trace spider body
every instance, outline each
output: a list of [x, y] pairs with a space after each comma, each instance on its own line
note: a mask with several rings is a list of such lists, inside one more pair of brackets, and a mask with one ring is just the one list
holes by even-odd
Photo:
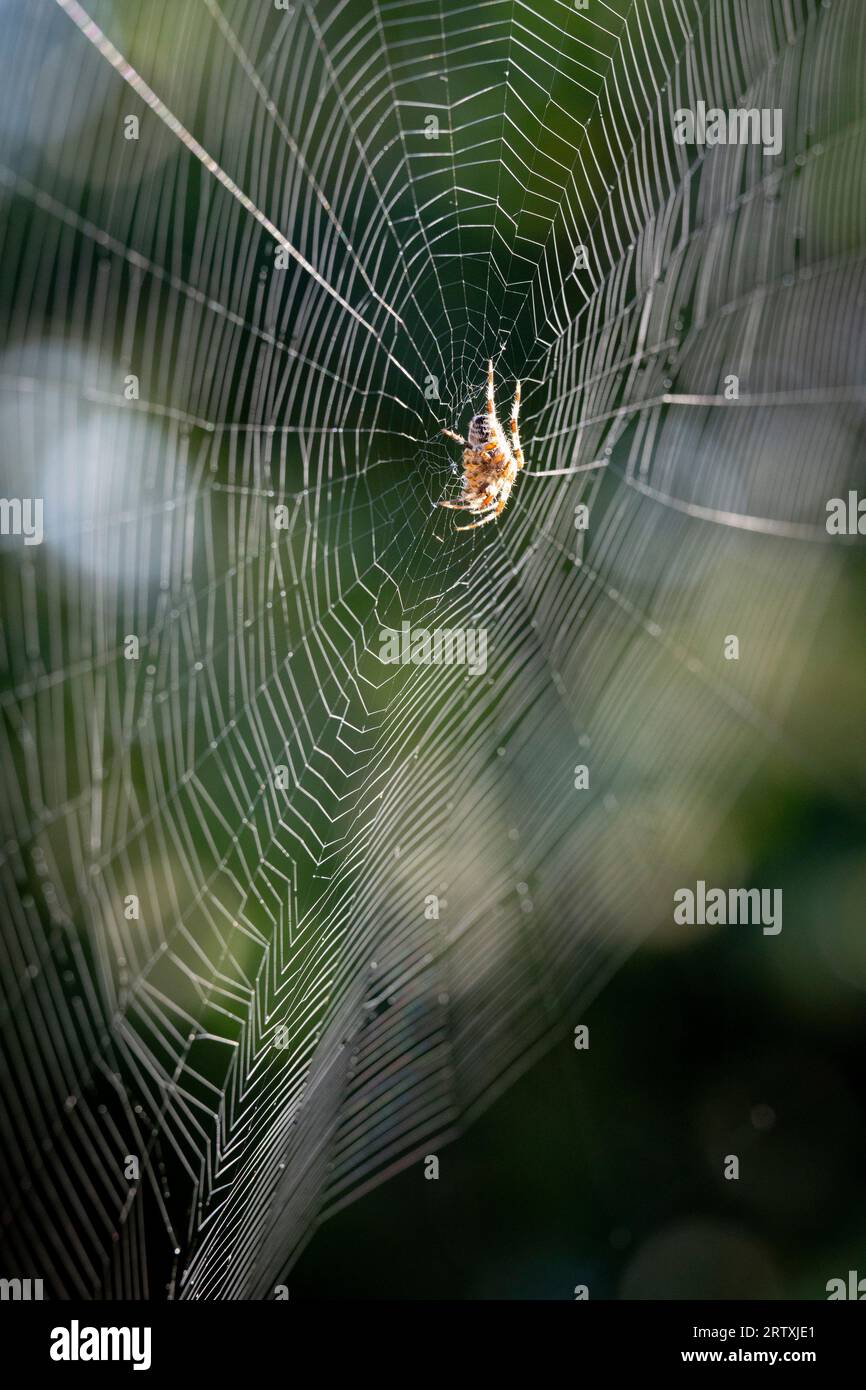
[[464, 445], [462, 491], [460, 501], [442, 501], [440, 505], [479, 514], [480, 519], [454, 529], [461, 530], [474, 529], [496, 519], [505, 507], [518, 472], [524, 464], [518, 429], [518, 415], [521, 391], [520, 382], [516, 382], [510, 424], [510, 442], [499, 422], [495, 410], [493, 362], [488, 362], [487, 411], [473, 417], [468, 428], [468, 440], [446, 428], [441, 433]]

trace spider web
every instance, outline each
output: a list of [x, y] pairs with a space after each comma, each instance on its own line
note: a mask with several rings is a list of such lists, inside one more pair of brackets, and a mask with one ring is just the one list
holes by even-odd
[[[862, 413], [863, 186], [861, 80], [865, 9], [843, 0], [612, 0], [294, 2], [288, 14], [267, 0], [49, 0], [1, 5], [4, 342], [0, 371], [6, 495], [44, 497], [45, 543], [3, 537], [3, 695], [4, 1082], [2, 1108], [6, 1265], [43, 1276], [53, 1296], [135, 1297], [180, 1296], [270, 1297], [320, 1220], [455, 1135], [583, 1013], [623, 957], [670, 916], [671, 886], [691, 879], [746, 777], [774, 742], [826, 779], [786, 732], [786, 713], [842, 562], [824, 532], [824, 502], [852, 484]], [[499, 523], [461, 536], [438, 501], [456, 495], [459, 449], [441, 438], [481, 403], [487, 357], [495, 359], [500, 415], [522, 377], [525, 473]], [[755, 146], [677, 147], [672, 112], [697, 102], [784, 110], [784, 149], [774, 160]], [[488, 668], [382, 663], [381, 632], [402, 626], [486, 631]], [[755, 659], [722, 661], [729, 632]]]

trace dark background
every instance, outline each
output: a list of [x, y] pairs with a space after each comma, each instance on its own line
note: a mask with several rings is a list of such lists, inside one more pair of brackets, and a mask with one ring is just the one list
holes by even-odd
[[[440, 1180], [425, 1180], [421, 1162], [332, 1218], [316, 1234], [289, 1279], [291, 1298], [572, 1299], [575, 1284], [587, 1284], [590, 1298], [825, 1299], [827, 1279], [866, 1271], [866, 1128], [862, 1100], [866, 1039], [860, 988], [840, 975], [839, 943], [848, 927], [855, 943], [861, 930], [858, 898], [849, 899], [847, 924], [825, 888], [833, 865], [861, 863], [851, 823], [833, 805], [805, 798], [787, 813], [787, 834], [763, 867], [763, 882], [782, 883], [786, 916], [782, 933], [755, 946], [751, 927], [726, 927], [673, 955], [641, 947], [586, 1013], [591, 1048], [577, 1052], [566, 1037], [489, 1109], [470, 1131], [440, 1152]], [[739, 801], [734, 817], [755, 827], [765, 814], [766, 783]], [[740, 1180], [723, 1178], [724, 1155], [740, 1156]], [[776, 831], [783, 827], [783, 802], [777, 802]]]

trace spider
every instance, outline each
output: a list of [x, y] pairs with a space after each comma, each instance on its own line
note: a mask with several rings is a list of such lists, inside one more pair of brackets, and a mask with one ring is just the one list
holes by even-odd
[[518, 430], [518, 414], [521, 395], [521, 383], [516, 381], [510, 424], [510, 446], [496, 415], [494, 395], [494, 368], [491, 360], [488, 364], [487, 397], [487, 413], [474, 416], [470, 422], [467, 441], [451, 430], [443, 428], [442, 433], [464, 446], [462, 492], [461, 500], [439, 502], [441, 506], [484, 514], [481, 519], [464, 526], [456, 526], [455, 530], [474, 529], [496, 519], [505, 507], [518, 472], [525, 465]]

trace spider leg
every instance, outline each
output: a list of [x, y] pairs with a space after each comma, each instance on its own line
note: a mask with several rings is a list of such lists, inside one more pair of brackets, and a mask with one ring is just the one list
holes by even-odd
[[488, 497], [478, 505], [472, 503], [461, 501], [450, 501], [446, 500], [440, 501], [438, 505], [449, 508], [467, 510], [484, 513], [496, 505], [496, 495]]
[[478, 512], [486, 512], [496, 505], [497, 498], [497, 494], [488, 492], [479, 504], [472, 502], [443, 500], [438, 505], [454, 509], [460, 509]]
[[488, 414], [491, 418], [495, 418], [494, 379], [494, 369], [492, 359], [488, 361], [487, 398], [487, 408]]
[[467, 442], [463, 437], [451, 430], [443, 428], [440, 432], [461, 445], [467, 446]]
[[512, 450], [518, 470], [524, 467], [524, 459], [520, 441], [518, 426], [518, 419], [521, 396], [521, 384], [519, 380], [515, 383], [515, 394], [510, 423]]
[[480, 520], [465, 526], [458, 526], [453, 529], [459, 531], [463, 531], [480, 527], [497, 518], [504, 508], [506, 504], [507, 498], [502, 498], [495, 506], [495, 510], [489, 510], [487, 514]]

